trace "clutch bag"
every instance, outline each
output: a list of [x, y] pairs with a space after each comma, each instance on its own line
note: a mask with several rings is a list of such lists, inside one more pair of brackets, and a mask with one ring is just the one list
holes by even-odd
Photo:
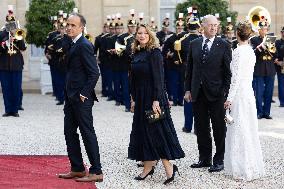
[[147, 119], [149, 123], [154, 123], [165, 118], [165, 113], [164, 109], [161, 108], [161, 113], [156, 113], [152, 110], [147, 110], [145, 111], [146, 119]]
[[226, 123], [230, 125], [231, 124], [235, 121], [234, 120], [232, 116], [230, 114], [231, 111], [229, 110], [230, 109], [226, 110], [225, 118], [224, 119]]

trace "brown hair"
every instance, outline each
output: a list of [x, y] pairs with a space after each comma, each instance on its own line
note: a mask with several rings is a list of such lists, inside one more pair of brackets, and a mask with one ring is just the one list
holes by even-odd
[[[147, 50], [151, 50], [155, 48], [159, 48], [160, 47], [158, 38], [157, 38], [155, 34], [150, 28], [150, 27], [144, 24], [140, 24], [136, 29], [136, 36], [138, 31], [140, 29], [138, 28], [144, 27], [149, 35], [149, 40], [146, 45], [145, 49]], [[139, 41], [135, 38], [133, 43], [132, 44], [132, 52], [134, 53], [140, 50], [140, 45]]]
[[239, 37], [241, 41], [245, 41], [248, 40], [252, 32], [252, 28], [250, 23], [246, 22], [239, 22], [237, 26], [237, 34]]

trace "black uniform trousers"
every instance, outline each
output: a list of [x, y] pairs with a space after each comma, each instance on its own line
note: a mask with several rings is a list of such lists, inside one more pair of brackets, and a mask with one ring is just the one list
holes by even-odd
[[64, 115], [65, 113], [64, 122], [64, 132], [67, 148], [68, 155], [71, 165], [71, 170], [76, 172], [80, 172], [85, 170], [82, 157], [80, 143], [79, 139], [79, 135], [77, 132], [78, 126], [80, 131], [83, 141], [91, 166], [89, 169], [89, 173], [96, 174], [102, 174], [101, 167], [99, 149], [97, 139], [93, 125], [92, 108], [94, 104], [94, 99], [91, 98], [87, 99], [83, 102], [80, 99], [78, 94], [77, 99], [71, 99], [67, 97], [65, 102], [64, 109]]
[[3, 96], [4, 99], [5, 113], [18, 113], [18, 111], [22, 103], [22, 70], [16, 71], [12, 71], [0, 70], [0, 78]]
[[219, 99], [215, 101], [209, 101], [206, 96], [201, 86], [199, 90], [197, 101], [193, 102], [193, 111], [195, 123], [198, 127], [196, 128], [197, 140], [199, 152], [199, 160], [210, 161], [211, 163], [212, 157], [212, 140], [211, 133], [210, 120], [211, 120], [213, 132], [214, 139], [216, 148], [216, 152], [213, 158], [213, 164], [223, 164], [225, 148], [226, 125], [224, 119], [225, 114], [224, 105], [225, 97]]

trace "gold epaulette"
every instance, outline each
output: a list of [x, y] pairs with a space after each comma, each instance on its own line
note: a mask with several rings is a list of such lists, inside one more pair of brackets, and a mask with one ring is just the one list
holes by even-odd
[[188, 33], [186, 34], [178, 40], [177, 39], [174, 43], [174, 50], [176, 50], [178, 54], [179, 62], [182, 63], [182, 60], [180, 54], [181, 49], [182, 51], [181, 42], [185, 39], [191, 34], [189, 33]]
[[133, 37], [133, 34], [132, 34], [128, 35], [128, 36], [124, 38], [124, 44], [127, 45], [127, 40], [132, 37]]

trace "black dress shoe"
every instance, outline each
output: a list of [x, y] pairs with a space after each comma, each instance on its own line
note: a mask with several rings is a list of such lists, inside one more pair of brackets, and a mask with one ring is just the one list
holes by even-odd
[[210, 172], [219, 172], [223, 170], [224, 168], [224, 164], [214, 164], [207, 170]]
[[183, 126], [182, 131], [186, 133], [191, 133], [191, 131], [190, 131], [184, 127]]
[[192, 168], [200, 168], [205, 167], [209, 167], [213, 164], [209, 161], [200, 161], [197, 163], [195, 163], [190, 166]]
[[3, 117], [7, 117], [12, 116], [11, 113], [6, 113], [1, 116]]
[[264, 117], [261, 115], [257, 115], [257, 119], [262, 119]]
[[10, 112], [11, 116], [15, 117], [19, 117], [19, 114], [17, 113], [11, 113]]
[[23, 110], [22, 111], [25, 109], [21, 106], [20, 105], [19, 110]]
[[56, 105], [63, 105], [65, 103], [63, 102], [60, 102], [56, 103]]
[[268, 115], [264, 115], [266, 116], [263, 116], [263, 118], [268, 119], [272, 119], [272, 117]]
[[120, 102], [116, 102], [115, 104], [116, 106], [120, 106], [122, 104]]

